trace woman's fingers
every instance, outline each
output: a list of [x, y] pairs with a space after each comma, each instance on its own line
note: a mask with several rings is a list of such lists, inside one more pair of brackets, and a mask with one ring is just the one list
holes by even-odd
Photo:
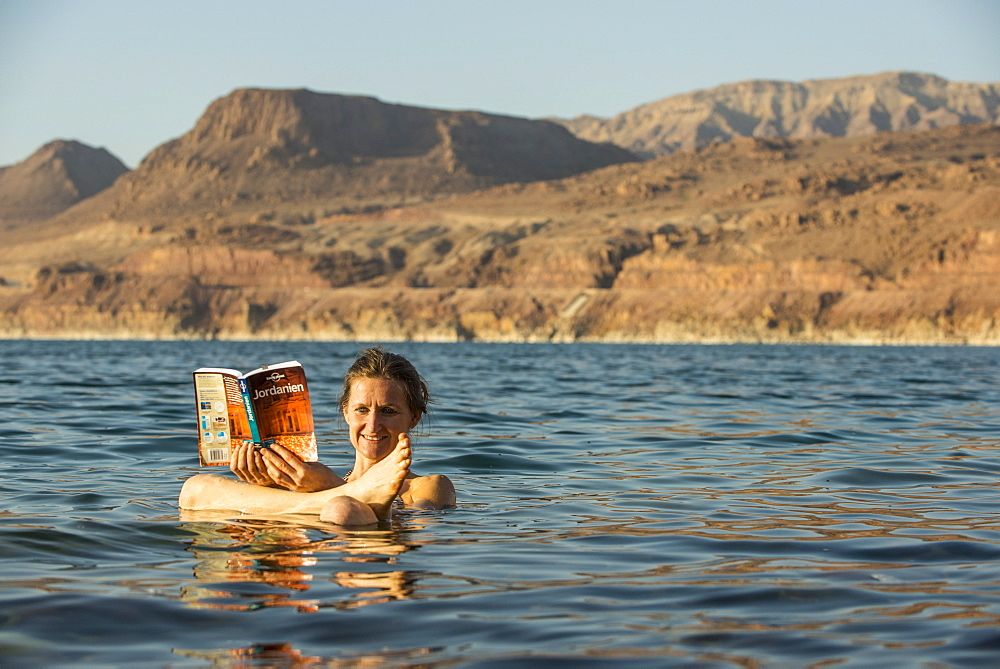
[[234, 448], [231, 458], [231, 469], [242, 480], [260, 485], [270, 485], [274, 483], [267, 470], [266, 464], [262, 458], [258, 449], [248, 442], [244, 442]]
[[263, 485], [267, 485], [273, 483], [267, 469], [267, 466], [262, 457], [259, 449], [251, 446], [249, 460], [251, 464], [251, 470], [256, 478], [257, 482]]
[[278, 456], [286, 462], [293, 465], [299, 465], [304, 461], [295, 453], [289, 449], [277, 443], [273, 443], [269, 448], [272, 453]]
[[241, 443], [235, 443], [232, 448], [231, 452], [230, 469], [242, 480], [249, 481], [251, 476], [248, 470], [246, 459], [247, 459], [245, 444]]
[[250, 443], [242, 443], [233, 447], [230, 465], [231, 469], [241, 480], [263, 486], [279, 486], [300, 492], [311, 492], [328, 489], [344, 483], [330, 468], [318, 462], [305, 462], [296, 453], [276, 443], [264, 449], [256, 448]]
[[278, 484], [298, 492], [312, 492], [324, 490], [341, 485], [345, 482], [328, 467], [319, 462], [306, 462], [298, 455], [289, 449], [276, 444], [271, 447], [269, 452], [265, 451], [265, 459], [268, 466], [268, 472]]
[[269, 476], [280, 485], [285, 485], [294, 484], [297, 471], [296, 465], [285, 460], [281, 454], [269, 449], [264, 451], [262, 455], [262, 463]]

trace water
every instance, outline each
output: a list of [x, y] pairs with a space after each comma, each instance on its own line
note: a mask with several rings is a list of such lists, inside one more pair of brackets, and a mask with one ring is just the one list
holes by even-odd
[[358, 347], [350, 343], [0, 342], [0, 457], [0, 665], [282, 666], [315, 663], [409, 666], [607, 665], [616, 666], [994, 666], [1000, 663], [1000, 390], [1000, 352], [995, 349], [714, 346], [403, 344], [391, 346], [415, 361], [437, 398], [432, 420], [416, 438], [417, 472], [448, 474], [459, 487], [459, 507], [442, 511], [400, 511], [392, 522], [372, 529], [344, 530], [305, 516], [268, 520], [178, 513], [175, 499], [183, 479], [197, 471], [191, 370], [202, 365], [250, 367], [296, 357], [309, 372], [323, 459], [342, 472], [352, 459], [336, 408], [341, 376]]

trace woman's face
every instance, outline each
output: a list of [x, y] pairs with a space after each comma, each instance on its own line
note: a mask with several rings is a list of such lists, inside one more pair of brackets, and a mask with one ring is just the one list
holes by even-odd
[[413, 428], [421, 418], [411, 411], [402, 388], [398, 382], [380, 378], [359, 378], [352, 383], [344, 416], [349, 428], [350, 439], [355, 449], [368, 460], [378, 461], [390, 454], [397, 444], [399, 435]]

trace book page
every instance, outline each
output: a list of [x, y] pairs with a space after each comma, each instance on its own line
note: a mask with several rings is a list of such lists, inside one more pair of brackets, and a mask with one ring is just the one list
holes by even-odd
[[201, 466], [230, 465], [230, 447], [233, 441], [249, 439], [249, 429], [237, 381], [238, 372], [231, 370], [202, 368], [194, 372], [194, 380], [199, 428], [199, 458]]

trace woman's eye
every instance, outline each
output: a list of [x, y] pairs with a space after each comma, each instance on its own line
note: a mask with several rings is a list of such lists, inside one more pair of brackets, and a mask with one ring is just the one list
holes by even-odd
[[383, 413], [389, 414], [393, 414], [397, 413], [396, 409], [389, 407], [387, 407], [383, 409]]

